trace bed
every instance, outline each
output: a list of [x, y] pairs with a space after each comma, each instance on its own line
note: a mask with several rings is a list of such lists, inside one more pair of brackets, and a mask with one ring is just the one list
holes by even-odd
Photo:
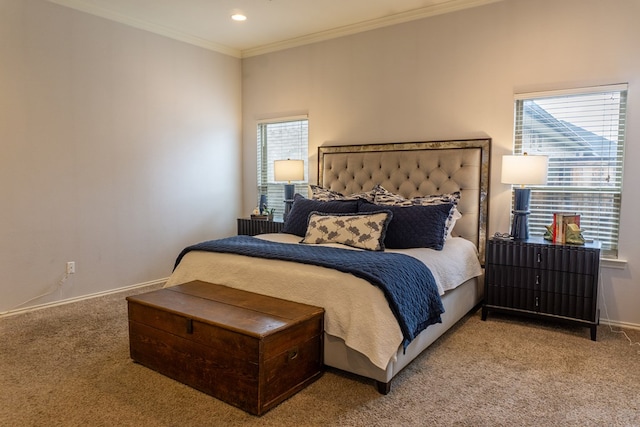
[[[385, 293], [357, 274], [333, 269], [326, 265], [294, 262], [286, 259], [258, 258], [241, 254], [201, 250], [197, 245], [182, 252], [166, 287], [197, 280], [211, 282], [325, 308], [324, 364], [374, 380], [379, 391], [384, 394], [390, 391], [393, 377], [481, 301], [483, 288], [481, 280], [488, 212], [488, 190], [490, 139], [473, 139], [406, 143], [321, 146], [318, 150], [318, 185], [313, 187], [312, 196], [294, 204], [287, 222], [291, 231], [297, 205], [325, 206], [335, 200], [358, 200], [358, 213], [366, 211], [367, 218], [386, 214], [384, 228], [387, 234], [379, 235], [378, 244], [390, 242], [392, 221], [402, 218], [408, 204], [427, 199], [433, 195], [456, 195], [454, 209], [448, 210], [443, 245], [436, 250], [429, 248], [386, 248], [383, 252], [389, 256], [407, 256], [427, 264], [437, 284], [437, 290], [444, 311], [435, 322], [408, 339]], [[304, 246], [306, 251], [315, 251], [314, 247], [345, 252], [368, 252], [329, 240], [317, 240], [322, 244], [302, 244], [300, 235], [284, 233], [262, 235], [250, 238], [281, 246]], [[342, 215], [352, 218], [352, 213], [326, 213], [316, 209], [308, 217], [305, 239], [308, 243], [316, 220], [340, 220]], [[462, 215], [451, 220], [455, 209]], [[425, 208], [431, 213], [437, 208]], [[451, 259], [456, 265], [451, 269]]]

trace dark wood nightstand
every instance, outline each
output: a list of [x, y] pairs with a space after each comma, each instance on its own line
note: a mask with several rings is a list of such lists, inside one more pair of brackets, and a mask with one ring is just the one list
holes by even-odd
[[551, 243], [539, 238], [534, 238], [523, 241], [493, 238], [487, 241], [485, 276], [485, 299], [482, 310], [482, 320], [486, 320], [488, 311], [495, 311], [524, 314], [532, 316], [550, 318], [579, 324], [589, 327], [591, 331], [591, 339], [595, 341], [599, 315], [597, 299], [600, 255], [600, 243], [596, 242], [583, 245], [564, 245]]
[[282, 230], [284, 223], [281, 219], [270, 220], [246, 218], [237, 218], [237, 235], [246, 235], [253, 236], [258, 234], [273, 233], [278, 233]]

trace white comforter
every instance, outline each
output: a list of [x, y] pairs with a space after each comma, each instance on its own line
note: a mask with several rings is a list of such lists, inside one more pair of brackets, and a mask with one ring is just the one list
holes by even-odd
[[[184, 257], [165, 285], [167, 287], [195, 280], [200, 280], [317, 306], [325, 307], [325, 332], [344, 340], [347, 346], [367, 356], [373, 364], [382, 369], [393, 359], [404, 338], [381, 290], [365, 281], [350, 274], [322, 267], [286, 261], [263, 259], [231, 254], [191, 251]], [[482, 274], [475, 247], [471, 242], [461, 238], [449, 238], [442, 251], [426, 249], [388, 250], [412, 256], [424, 262], [432, 271], [441, 295], [470, 279]], [[267, 240], [295, 244], [301, 239], [297, 236], [281, 233], [255, 236]], [[328, 244], [336, 247], [347, 248], [342, 245]]]

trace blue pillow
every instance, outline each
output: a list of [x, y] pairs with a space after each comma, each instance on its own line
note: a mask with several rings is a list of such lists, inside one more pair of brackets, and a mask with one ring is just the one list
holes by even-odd
[[393, 214], [392, 219], [388, 226], [384, 244], [387, 249], [403, 249], [423, 247], [442, 251], [446, 236], [445, 225], [454, 204], [450, 203], [437, 205], [419, 206], [381, 206], [361, 200], [359, 204], [359, 212], [373, 212], [381, 209], [390, 210]]
[[[318, 201], [304, 198], [301, 194], [295, 194], [294, 201], [291, 210], [288, 215], [283, 226], [282, 232], [285, 233], [297, 235], [301, 237], [305, 236], [307, 229], [309, 214], [314, 211], [324, 213], [357, 213], [358, 209], [358, 200]], [[377, 211], [381, 211], [380, 207], [378, 207]]]

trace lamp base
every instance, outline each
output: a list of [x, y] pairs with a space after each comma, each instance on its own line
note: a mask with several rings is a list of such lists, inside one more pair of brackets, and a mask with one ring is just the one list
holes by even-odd
[[290, 211], [293, 204], [294, 195], [295, 191], [295, 185], [293, 184], [285, 184], [284, 187], [284, 198], [285, 208], [283, 216], [283, 220], [287, 220], [286, 219]]
[[530, 213], [529, 208], [531, 190], [524, 188], [516, 188], [514, 195], [514, 206], [512, 222], [511, 235], [514, 240], [526, 240], [529, 238], [528, 217]]

